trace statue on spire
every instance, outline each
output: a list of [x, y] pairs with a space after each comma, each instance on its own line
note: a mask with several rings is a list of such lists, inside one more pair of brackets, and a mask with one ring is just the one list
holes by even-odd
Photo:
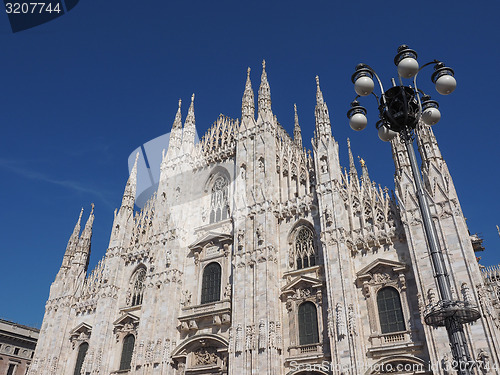
[[247, 118], [254, 117], [255, 113], [254, 95], [251, 84], [250, 73], [250, 66], [247, 69], [247, 78], [244, 92], [242, 100], [242, 119]]
[[316, 83], [317, 87], [316, 100], [317, 101], [315, 110], [316, 126], [316, 132], [315, 130], [316, 137], [331, 136], [331, 125], [329, 117], [328, 107], [324, 101], [322, 92], [320, 88], [319, 82], [319, 78], [320, 77], [316, 76]]
[[297, 111], [297, 107], [295, 103], [294, 106], [294, 141], [299, 148], [302, 149], [302, 142], [301, 129], [299, 123], [299, 121]]
[[139, 152], [137, 151], [134, 164], [131, 171], [127, 182], [122, 200], [122, 204], [120, 210], [124, 209], [132, 211], [134, 210], [135, 198], [136, 194], [137, 178], [137, 164], [139, 156]]
[[258, 95], [258, 110], [259, 114], [266, 113], [271, 113], [271, 104], [270, 87], [267, 78], [267, 74], [265, 69], [266, 65], [265, 60], [263, 60], [262, 65], [263, 68], [261, 78], [261, 82]]
[[174, 120], [172, 127], [172, 130], [170, 134], [169, 143], [167, 153], [167, 159], [171, 159], [176, 156], [181, 147], [182, 141], [182, 125], [181, 104], [183, 100], [179, 99], [178, 104], [178, 109], [176, 114]]
[[351, 139], [347, 138], [348, 151], [349, 159], [349, 169], [350, 167], [349, 173], [351, 177], [351, 181], [355, 179], [357, 180], [358, 178], [357, 170], [355, 165], [353, 156], [351, 148], [350, 140]]
[[191, 98], [191, 102], [185, 122], [183, 132], [182, 139], [182, 143], [184, 152], [189, 153], [193, 149], [196, 130], [195, 125], [194, 102], [195, 94], [193, 93]]

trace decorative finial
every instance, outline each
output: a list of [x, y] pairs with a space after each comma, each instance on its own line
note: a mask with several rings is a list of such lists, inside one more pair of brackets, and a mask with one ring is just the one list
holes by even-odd
[[178, 104], [179, 110], [181, 107], [182, 99], [179, 99]]
[[297, 114], [297, 107], [295, 103], [294, 104], [294, 112], [296, 116]]
[[92, 215], [94, 210], [94, 203], [91, 203], [91, 211], [90, 215]]
[[319, 90], [320, 85], [319, 87], [319, 77], [317, 74], [315, 78], [316, 80], [317, 87]]
[[80, 221], [83, 213], [84, 212], [84, 208], [82, 206], [78, 221]]
[[264, 71], [266, 67], [266, 65], [265, 58], [264, 60], [263, 58], [262, 65]]
[[363, 167], [366, 165], [366, 161], [365, 163], [364, 159], [359, 156], [358, 157], [360, 161], [361, 166]]
[[247, 69], [247, 77], [250, 77], [250, 73], [251, 69], [249, 66]]
[[193, 93], [191, 98], [191, 102], [194, 102], [195, 94]]

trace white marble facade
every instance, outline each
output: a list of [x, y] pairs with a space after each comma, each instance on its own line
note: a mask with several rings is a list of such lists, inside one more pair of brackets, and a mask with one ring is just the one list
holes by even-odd
[[[338, 142], [333, 138], [328, 109], [317, 79], [315, 134], [311, 151], [303, 147], [297, 111], [293, 138], [286, 133], [271, 110], [270, 90], [264, 64], [258, 96], [257, 116], [249, 69], [244, 91], [241, 120], [233, 120], [221, 115], [199, 143], [195, 145], [194, 95], [183, 127], [180, 106], [173, 124], [169, 148], [164, 153], [158, 190], [140, 212], [134, 212], [136, 170], [134, 166], [126, 186], [121, 207], [116, 212], [107, 252], [94, 270], [87, 274], [93, 218], [93, 211], [80, 235], [80, 216], [51, 289], [30, 375], [115, 374], [235, 374], [377, 374], [382, 373], [453, 374], [446, 330], [427, 326], [422, 322], [425, 307], [438, 299], [407, 159], [403, 146], [397, 139], [391, 144], [396, 168], [395, 195], [371, 181], [364, 160], [358, 176], [349, 144], [350, 168], [340, 167]], [[491, 367], [488, 373], [498, 373], [493, 367], [499, 364], [499, 323], [497, 306], [479, 268], [453, 183], [431, 128], [421, 127], [419, 149], [424, 154], [422, 171], [444, 257], [456, 298], [480, 305], [482, 318], [464, 328], [475, 360]], [[381, 299], [400, 302], [389, 319], [381, 311]]]

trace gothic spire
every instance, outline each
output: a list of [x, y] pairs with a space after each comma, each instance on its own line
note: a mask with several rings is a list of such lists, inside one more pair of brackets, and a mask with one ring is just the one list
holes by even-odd
[[302, 142], [301, 129], [299, 123], [299, 121], [297, 111], [297, 107], [295, 103], [294, 106], [294, 141], [301, 150], [302, 148]]
[[79, 240], [77, 250], [75, 255], [74, 264], [84, 265], [86, 270], [89, 262], [91, 245], [92, 230], [94, 219], [94, 202], [91, 205], [91, 211], [81, 236]]
[[417, 139], [419, 150], [422, 156], [423, 161], [422, 166], [425, 171], [429, 166], [429, 162], [442, 159], [442, 156], [440, 152], [436, 138], [431, 127], [431, 126], [421, 123], [418, 129], [418, 135]]
[[182, 101], [183, 100], [179, 99], [178, 104], [178, 109], [173, 123], [172, 130], [175, 129], [182, 129], [182, 124], [181, 105]]
[[258, 110], [259, 114], [268, 113], [266, 112], [271, 112], [271, 104], [270, 87], [267, 78], [267, 74], [265, 68], [265, 60], [263, 60], [262, 66], [263, 68], [261, 78], [261, 83], [259, 88], [258, 99]]
[[70, 266], [71, 260], [73, 256], [78, 243], [79, 236], [81, 227], [81, 220], [83, 212], [83, 206], [82, 208], [79, 217], [72, 233], [69, 239], [65, 253], [63, 258], [63, 262], [61, 268], [69, 268]]
[[348, 149], [349, 159], [349, 166], [350, 168], [349, 173], [351, 177], [351, 181], [355, 179], [357, 180], [358, 178], [357, 170], [355, 165], [354, 160], [351, 149], [350, 139], [348, 137], [347, 140]]
[[322, 92], [320, 88], [319, 82], [319, 78], [320, 77], [316, 76], [317, 91], [316, 96], [316, 102], [317, 100], [315, 112], [316, 126], [316, 137], [329, 136], [331, 135], [331, 126], [329, 117], [328, 108], [324, 101]]
[[181, 146], [182, 140], [182, 125], [181, 104], [183, 100], [179, 99], [178, 104], [178, 109], [172, 126], [172, 130], [170, 134], [169, 143], [167, 153], [167, 157], [171, 158], [176, 155]]
[[317, 74], [315, 78], [316, 79], [317, 91], [316, 96], [317, 106], [323, 103], [324, 103], [323, 95], [321, 90], [320, 87], [319, 81], [319, 77]]
[[137, 179], [137, 163], [139, 155], [139, 152], [137, 152], [134, 164], [127, 182], [122, 200], [120, 211], [123, 209], [127, 209], [133, 211], [134, 207], [136, 191]]
[[246, 117], [255, 117], [255, 110], [254, 95], [253, 90], [251, 85], [250, 72], [250, 67], [248, 67], [247, 72], [247, 78], [244, 92], [242, 100], [242, 119]]
[[370, 181], [368, 170], [365, 160], [358, 156], [359, 160], [360, 158], [360, 162], [362, 169], [362, 175], [361, 179], [363, 183], [369, 183]]
[[188, 152], [191, 150], [194, 144], [194, 140], [196, 131], [195, 125], [194, 102], [195, 94], [193, 93], [191, 98], [191, 102], [185, 122], [183, 131], [183, 135], [182, 142], [184, 148], [185, 146], [185, 151]]

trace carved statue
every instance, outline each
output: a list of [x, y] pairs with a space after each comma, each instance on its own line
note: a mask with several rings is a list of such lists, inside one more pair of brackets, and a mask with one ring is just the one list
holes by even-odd
[[490, 369], [490, 365], [489, 360], [490, 356], [487, 351], [483, 350], [485, 349], [480, 349], [478, 354], [477, 357], [477, 365], [482, 374], [484, 374], [488, 373]]
[[224, 291], [224, 299], [230, 299], [231, 297], [231, 285], [228, 283], [225, 288]]
[[446, 353], [445, 353], [441, 361], [441, 366], [445, 375], [451, 375], [453, 370], [452, 363], [450, 359]]
[[346, 334], [346, 325], [345, 318], [344, 309], [341, 303], [338, 302], [336, 305], [336, 324], [338, 340], [340, 341]]
[[462, 283], [461, 288], [462, 296], [464, 301], [469, 303], [472, 302], [472, 298], [470, 293], [470, 289], [467, 284], [466, 282]]
[[236, 338], [235, 349], [236, 353], [241, 353], [243, 350], [242, 339], [243, 333], [243, 329], [241, 324], [238, 324], [236, 331]]
[[185, 290], [182, 292], [183, 296], [183, 301], [180, 303], [185, 307], [186, 307], [190, 306], [191, 302], [191, 297], [192, 297], [191, 293], [187, 290]]
[[265, 323], [263, 319], [261, 319], [259, 323], [259, 327], [258, 346], [259, 350], [262, 350], [266, 348], [266, 341]]

